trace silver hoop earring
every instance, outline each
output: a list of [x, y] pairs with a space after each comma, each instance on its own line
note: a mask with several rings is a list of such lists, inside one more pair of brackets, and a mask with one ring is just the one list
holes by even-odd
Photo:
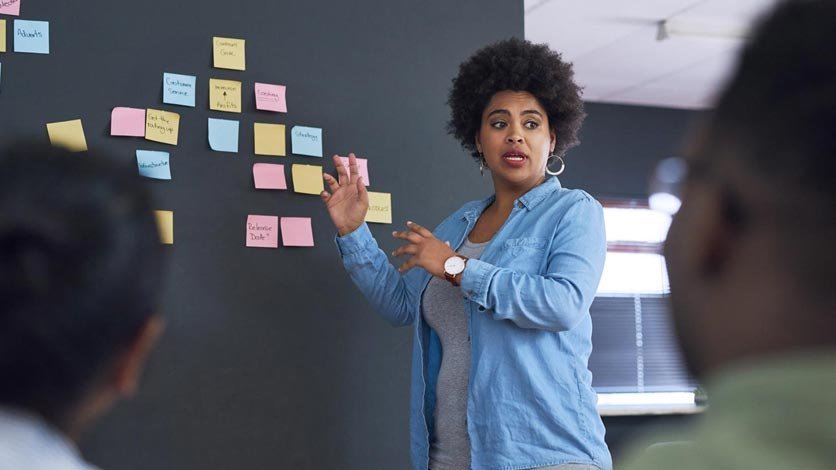
[[[546, 173], [552, 176], [557, 176], [563, 173], [565, 169], [565, 164], [561, 156], [555, 155], [550, 155], [547, 160]], [[551, 171], [550, 167], [554, 159], [560, 160], [560, 168], [556, 171]]]
[[484, 176], [485, 160], [483, 155], [480, 151], [479, 155], [480, 157], [479, 169], [480, 173], [480, 176]]

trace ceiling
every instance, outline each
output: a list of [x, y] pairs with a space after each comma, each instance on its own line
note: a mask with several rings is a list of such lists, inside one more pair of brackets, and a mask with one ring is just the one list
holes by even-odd
[[[701, 109], [709, 107], [734, 65], [748, 28], [760, 14], [775, 4], [777, 0], [525, 0], [525, 37], [533, 42], [547, 43], [567, 60], [574, 63], [576, 81], [583, 87], [585, 101], [657, 106], [690, 109]], [[666, 20], [671, 33], [667, 39], [657, 40], [660, 24]]]

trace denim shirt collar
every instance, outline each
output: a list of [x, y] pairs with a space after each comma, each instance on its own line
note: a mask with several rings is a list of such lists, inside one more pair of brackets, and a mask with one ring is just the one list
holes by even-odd
[[[518, 199], [516, 203], [521, 205], [530, 211], [550, 195], [554, 192], [561, 189], [561, 184], [556, 176], [551, 176], [546, 178], [543, 182], [530, 190]], [[481, 214], [495, 199], [496, 195], [494, 194], [479, 201], [470, 209], [463, 213], [463, 218], [470, 222], [475, 221]]]

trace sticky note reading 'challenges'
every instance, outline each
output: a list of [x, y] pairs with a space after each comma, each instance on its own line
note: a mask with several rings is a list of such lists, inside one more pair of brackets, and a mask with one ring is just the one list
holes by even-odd
[[[370, 185], [369, 179], [368, 168], [368, 163], [367, 159], [357, 158], [356, 159], [359, 174], [363, 179], [365, 187]], [[347, 173], [350, 174], [349, 161], [349, 157], [339, 157]]]
[[47, 123], [47, 129], [50, 141], [53, 146], [63, 147], [73, 152], [84, 151], [88, 149], [81, 119], [51, 123]]
[[256, 189], [268, 189], [287, 190], [287, 185], [285, 176], [284, 165], [280, 164], [273, 164], [257, 163], [253, 165], [253, 176]]
[[281, 217], [281, 228], [283, 244], [285, 246], [310, 247], [314, 246], [311, 222], [311, 218], [295, 217]]
[[224, 112], [241, 113], [241, 81], [210, 79], [209, 88], [210, 109]]
[[239, 122], [235, 120], [229, 120], [208, 118], [208, 136], [210, 149], [221, 152], [238, 152], [239, 130]]
[[391, 193], [368, 192], [369, 202], [369, 208], [365, 220], [366, 222], [388, 224], [392, 223]]
[[254, 247], [278, 248], [278, 216], [249, 215], [247, 220], [246, 235], [246, 247]]
[[324, 189], [322, 170], [322, 166], [293, 164], [291, 169], [294, 189], [296, 193], [320, 195]]
[[286, 156], [285, 139], [285, 125], [281, 124], [254, 123], [254, 152], [256, 155], [275, 156]]
[[141, 109], [124, 107], [117, 107], [112, 110], [111, 119], [111, 136], [125, 136], [144, 137], [146, 125], [146, 113], [145, 109]]
[[[49, 54], [50, 50], [49, 43], [49, 22], [41, 21], [14, 20], [14, 48], [15, 52], [44, 54]], [[8, 0], [0, 0], [2, 2]]]
[[170, 156], [168, 152], [140, 150], [136, 150], [136, 155], [139, 173], [142, 176], [154, 179], [171, 180], [170, 164], [169, 163]]
[[322, 136], [322, 129], [309, 127], [298, 126], [294, 126], [291, 131], [292, 141], [292, 154], [318, 157], [322, 157], [323, 153]]
[[161, 210], [154, 210], [160, 238], [162, 244], [174, 244], [173, 219], [173, 211]]
[[256, 109], [261, 110], [287, 113], [286, 98], [286, 87], [282, 85], [275, 85], [259, 83], [255, 83], [255, 89]]
[[167, 104], [195, 107], [195, 99], [196, 77], [192, 76], [169, 73], [164, 73], [163, 82], [163, 102]]
[[19, 16], [20, 6], [21, 0], [0, 0], [0, 14], [16, 16]]
[[0, 19], [0, 52], [6, 52], [6, 20], [4, 19]]
[[220, 37], [213, 37], [213, 48], [214, 68], [220, 68], [244, 71], [246, 67], [245, 54], [245, 40], [241, 39], [237, 39]]
[[176, 113], [152, 109], [146, 109], [146, 116], [145, 136], [146, 140], [158, 142], [173, 145], [177, 145], [178, 140], [180, 115]]

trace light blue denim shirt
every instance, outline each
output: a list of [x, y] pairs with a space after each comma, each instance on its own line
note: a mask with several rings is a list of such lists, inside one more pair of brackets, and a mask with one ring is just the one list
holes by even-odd
[[[471, 466], [475, 470], [526, 469], [568, 463], [594, 464], [605, 470], [612, 469], [611, 457], [604, 441], [604, 428], [596, 408], [596, 398], [588, 365], [592, 328], [589, 308], [595, 295], [604, 264], [606, 245], [602, 207], [585, 191], [564, 189], [554, 176], [516, 200], [513, 211], [478, 259], [469, 260], [463, 273], [461, 289], [468, 318], [472, 352], [466, 421], [471, 444]], [[438, 337], [422, 319], [420, 299], [432, 275], [422, 269], [414, 269], [401, 276], [364, 225], [337, 241], [346, 271], [381, 315], [396, 326], [415, 325], [410, 414], [411, 455], [414, 469], [426, 470], [435, 404], [435, 386], [442, 353]], [[459, 247], [493, 197], [467, 203], [433, 230], [436, 237]]]

